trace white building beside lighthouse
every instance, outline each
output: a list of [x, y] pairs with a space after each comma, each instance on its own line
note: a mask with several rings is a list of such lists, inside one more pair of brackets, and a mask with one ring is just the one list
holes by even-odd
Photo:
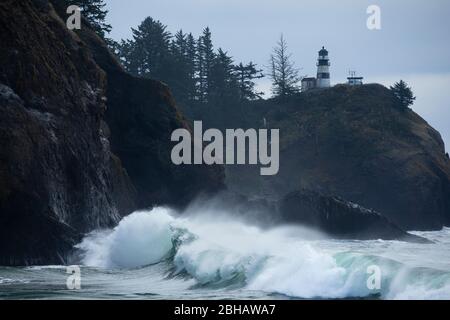
[[331, 86], [330, 79], [330, 64], [329, 59], [328, 52], [323, 46], [322, 49], [319, 51], [319, 55], [317, 65], [317, 76], [316, 87], [319, 88], [328, 88]]
[[363, 85], [363, 79], [365, 78], [358, 76], [356, 76], [356, 71], [350, 71], [349, 73], [349, 77], [346, 79], [348, 80], [347, 84], [351, 86], [356, 86]]

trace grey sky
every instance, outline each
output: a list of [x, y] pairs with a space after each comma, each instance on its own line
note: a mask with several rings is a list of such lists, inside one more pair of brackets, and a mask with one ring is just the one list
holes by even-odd
[[[332, 84], [344, 82], [349, 70], [355, 70], [369, 82], [380, 82], [388, 86], [402, 77], [413, 87], [418, 99], [413, 109], [442, 133], [446, 146], [450, 146], [450, 45], [449, 41], [450, 23], [450, 1], [446, 0], [298, 0], [108, 0], [109, 20], [113, 27], [111, 35], [114, 39], [129, 38], [131, 34], [130, 27], [136, 27], [145, 17], [150, 16], [166, 24], [172, 33], [180, 29], [198, 36], [206, 25], [211, 28], [215, 46], [224, 48], [237, 61], [247, 62], [251, 60], [262, 66], [266, 66], [271, 50], [282, 32], [285, 36], [294, 60], [303, 75], [314, 76], [317, 52], [323, 44], [330, 52]], [[367, 7], [374, 4], [381, 8], [381, 31], [371, 31], [366, 28]], [[267, 91], [268, 83], [263, 81], [260, 85]]]

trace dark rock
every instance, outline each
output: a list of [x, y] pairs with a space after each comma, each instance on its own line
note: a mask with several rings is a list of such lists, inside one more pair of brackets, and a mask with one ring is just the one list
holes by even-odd
[[382, 213], [394, 223], [407, 230], [439, 230], [444, 226], [450, 226], [450, 163], [445, 155], [444, 144], [439, 133], [412, 110], [398, 110], [390, 90], [380, 85], [373, 84], [355, 87], [339, 86], [317, 92], [300, 94], [284, 102], [273, 100], [255, 102], [247, 106], [245, 122], [234, 126], [257, 127], [264, 117], [271, 128], [280, 128], [280, 170], [278, 175], [271, 177], [260, 177], [257, 168], [246, 166], [227, 167], [227, 184], [231, 190], [248, 195], [282, 197], [290, 192], [304, 188], [336, 195]]
[[329, 196], [311, 191], [303, 190], [290, 193], [281, 201], [280, 208], [280, 213], [284, 221], [300, 224], [320, 230], [335, 238], [344, 239], [373, 240], [373, 239], [396, 240], [419, 242], [428, 243], [428, 240], [408, 233], [401, 229], [379, 213], [375, 211], [364, 208], [354, 203], [346, 201], [337, 197]]
[[103, 42], [86, 26], [82, 26], [83, 38], [67, 29], [65, 23], [47, 0], [34, 1], [30, 0], [18, 1], [6, 0], [0, 2], [0, 252], [0, 265], [49, 264], [64, 263], [73, 245], [81, 239], [82, 235], [95, 229], [113, 226], [125, 215], [140, 207], [164, 203], [186, 203], [203, 190], [213, 191], [222, 186], [222, 168], [179, 168], [170, 165], [170, 131], [187, 125], [177, 110], [168, 89], [157, 81], [137, 79], [125, 74], [118, 65], [108, 65], [108, 61], [114, 61]]
[[269, 200], [264, 198], [249, 198], [243, 195], [228, 190], [224, 190], [212, 196], [205, 195], [199, 197], [189, 205], [184, 212], [188, 214], [195, 214], [203, 212], [224, 214], [228, 217], [235, 217], [236, 219], [245, 221], [252, 225], [257, 225], [261, 227], [269, 228], [282, 223], [278, 213], [278, 202]]
[[224, 188], [224, 170], [222, 166], [195, 165], [177, 166], [173, 164], [170, 157], [172, 148], [175, 144], [170, 141], [171, 134], [175, 129], [182, 128], [190, 129], [189, 124], [178, 109], [170, 91], [166, 85], [158, 81], [134, 77], [126, 73], [106, 46], [93, 31], [88, 28], [84, 28], [78, 32], [80, 37], [89, 48], [99, 66], [106, 72], [108, 81], [107, 92], [107, 105], [106, 118], [111, 134], [110, 138], [112, 151], [120, 157], [138, 193], [140, 206], [145, 207], [160, 204], [166, 204], [183, 207], [200, 194], [213, 194]]
[[76, 36], [67, 30], [50, 5], [31, 1], [1, 1], [0, 7], [0, 141], [0, 264], [20, 264], [61, 263], [72, 246], [85, 233], [94, 229], [113, 226], [122, 216], [135, 208], [133, 188], [118, 159], [110, 152], [109, 142], [100, 129], [105, 106], [101, 99], [104, 94], [106, 81], [105, 74], [98, 66]]

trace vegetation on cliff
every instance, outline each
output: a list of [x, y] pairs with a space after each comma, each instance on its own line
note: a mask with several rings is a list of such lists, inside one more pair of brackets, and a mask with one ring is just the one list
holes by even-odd
[[230, 108], [224, 124], [245, 127], [260, 127], [265, 122], [269, 128], [280, 128], [280, 173], [274, 177], [261, 179], [252, 167], [227, 167], [227, 184], [233, 189], [248, 194], [270, 196], [283, 196], [289, 192], [305, 188], [331, 194], [376, 210], [404, 229], [437, 229], [450, 224], [450, 162], [445, 153], [444, 144], [439, 133], [412, 110], [403, 108], [391, 90], [376, 84], [355, 87], [339, 85], [329, 89], [303, 93], [282, 101], [276, 99], [254, 102], [235, 112], [246, 116], [234, 118]]

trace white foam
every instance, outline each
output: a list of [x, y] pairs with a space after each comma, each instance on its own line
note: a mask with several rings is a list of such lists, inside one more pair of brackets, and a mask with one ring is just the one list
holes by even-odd
[[170, 215], [170, 210], [166, 208], [157, 208], [151, 211], [142, 211], [136, 212], [126, 217], [120, 222], [118, 226], [111, 231], [102, 231], [93, 233], [83, 240], [77, 247], [85, 252], [83, 262], [85, 265], [98, 267], [111, 268], [117, 267], [122, 268], [133, 268], [153, 264], [159, 262], [169, 253], [172, 248], [172, 234], [170, 228], [170, 224], [173, 219]]
[[180, 246], [174, 260], [178, 268], [185, 270], [203, 284], [214, 282], [230, 280], [237, 276], [241, 275], [245, 277], [246, 287], [251, 290], [259, 290], [269, 292], [275, 292], [298, 297], [344, 296], [348, 293], [343, 289], [345, 284], [345, 270], [337, 266], [332, 256], [315, 250], [298, 235], [294, 238], [292, 228], [277, 228], [270, 230], [263, 230], [237, 222], [221, 219], [220, 224], [210, 217], [202, 216], [202, 222], [197, 218], [178, 220], [174, 224], [181, 228], [186, 228], [195, 236], [195, 240]]
[[[421, 252], [408, 247], [421, 245], [382, 241], [352, 242], [328, 240], [310, 240], [311, 233], [302, 228], [286, 227], [262, 229], [223, 215], [216, 215], [212, 213], [174, 218], [173, 212], [165, 208], [157, 208], [149, 212], [145, 211], [137, 212], [123, 219], [114, 230], [96, 232], [87, 237], [78, 247], [84, 251], [84, 264], [91, 266], [113, 268], [133, 268], [156, 263], [167, 257], [170, 252], [174, 252], [173, 260], [174, 266], [178, 272], [185, 272], [202, 285], [228, 286], [230, 282], [248, 290], [283, 294], [288, 296], [304, 298], [330, 298], [363, 297], [372, 294], [380, 294], [384, 298], [392, 299], [413, 298], [421, 299], [436, 298], [450, 298], [450, 274], [433, 273], [432, 269], [424, 273], [423, 282], [417, 281], [417, 269], [409, 269], [394, 261], [380, 256], [381, 250], [413, 252]], [[375, 263], [383, 270], [382, 288], [377, 291], [370, 291], [367, 287], [367, 267]], [[371, 250], [375, 250], [376, 255], [370, 254]]]
[[450, 285], [446, 285], [438, 288], [431, 288], [426, 285], [407, 285], [400, 291], [395, 290], [389, 293], [389, 295], [385, 298], [392, 300], [450, 300]]

